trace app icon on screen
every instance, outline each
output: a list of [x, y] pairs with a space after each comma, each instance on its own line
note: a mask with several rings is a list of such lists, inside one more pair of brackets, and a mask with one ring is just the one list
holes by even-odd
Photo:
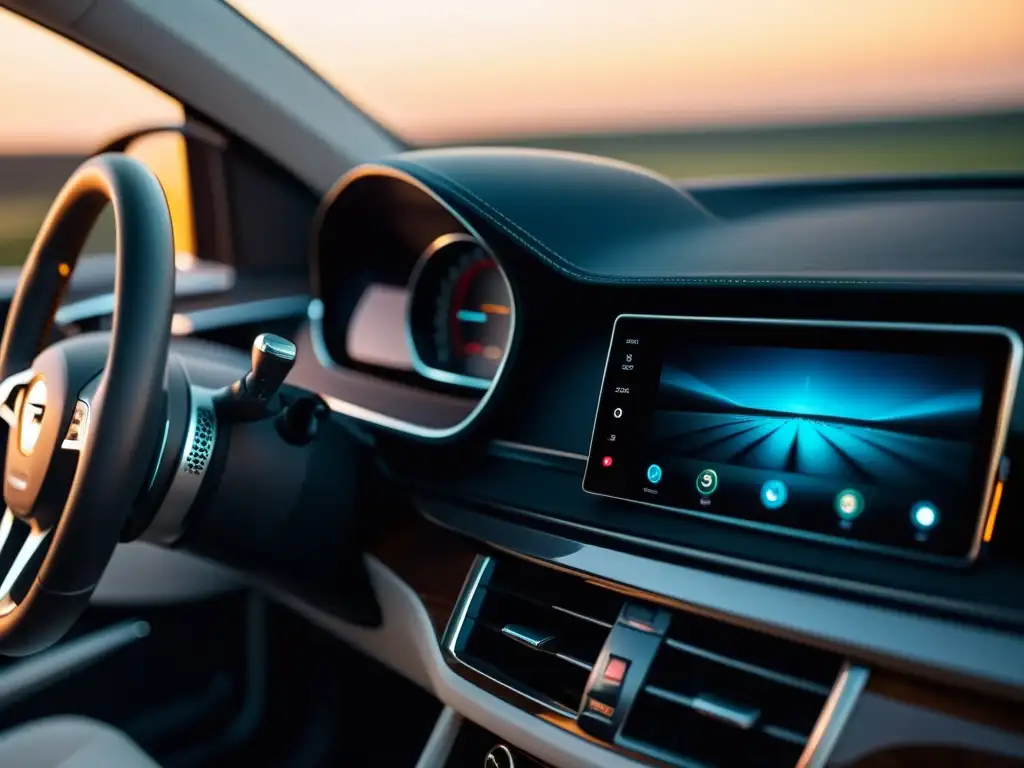
[[836, 513], [844, 520], [851, 521], [860, 515], [864, 508], [864, 500], [862, 495], [857, 491], [853, 489], [845, 489], [836, 494], [834, 505]]
[[788, 489], [785, 483], [780, 480], [771, 479], [765, 482], [761, 489], [760, 497], [763, 505], [769, 509], [777, 509], [783, 506], [786, 502], [788, 498]]
[[656, 464], [651, 464], [647, 469], [647, 473], [646, 473], [648, 481], [653, 484], [657, 484], [661, 481], [663, 474], [662, 468]]
[[939, 520], [939, 513], [937, 507], [929, 501], [921, 501], [914, 504], [911, 509], [911, 521], [920, 531], [928, 531], [935, 527]]
[[718, 483], [718, 476], [714, 469], [706, 469], [698, 474], [696, 482], [697, 489], [701, 494], [706, 496], [711, 494], [716, 490]]

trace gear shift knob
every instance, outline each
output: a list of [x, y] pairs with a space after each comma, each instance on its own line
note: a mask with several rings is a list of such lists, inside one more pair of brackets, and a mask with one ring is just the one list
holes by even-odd
[[244, 389], [249, 398], [264, 401], [272, 397], [278, 390], [293, 367], [296, 356], [296, 347], [292, 342], [280, 336], [264, 333], [257, 336], [253, 343], [251, 353], [251, 369], [244, 379]]

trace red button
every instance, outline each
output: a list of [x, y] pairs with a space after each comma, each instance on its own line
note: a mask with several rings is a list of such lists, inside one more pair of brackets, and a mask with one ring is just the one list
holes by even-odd
[[622, 659], [615, 657], [611, 657], [606, 665], [603, 676], [603, 681], [608, 684], [617, 685], [622, 683], [628, 667], [628, 662]]
[[606, 468], [612, 466], [613, 460], [611, 456], [605, 456], [602, 461], [602, 465]]

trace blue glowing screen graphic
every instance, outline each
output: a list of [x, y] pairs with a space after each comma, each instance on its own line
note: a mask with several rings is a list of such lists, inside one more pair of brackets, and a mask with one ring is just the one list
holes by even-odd
[[691, 346], [668, 351], [661, 372], [657, 409], [649, 438], [654, 454], [782, 473], [794, 473], [885, 487], [960, 487], [968, 485], [973, 442], [980, 422], [984, 388], [984, 366], [966, 359], [865, 351], [726, 346]]

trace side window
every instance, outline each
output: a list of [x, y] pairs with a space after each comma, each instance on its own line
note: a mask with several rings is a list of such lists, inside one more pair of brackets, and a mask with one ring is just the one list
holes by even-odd
[[[125, 133], [144, 127], [178, 125], [184, 120], [181, 104], [95, 53], [8, 11], [0, 9], [0, 138], [0, 273], [20, 268], [55, 195], [78, 164], [98, 148]], [[193, 226], [184, 138], [164, 133], [159, 141], [137, 140], [127, 151], [148, 163], [163, 183], [172, 212], [176, 249], [193, 253]], [[99, 219], [82, 256], [100, 259], [114, 252], [113, 216], [108, 209]]]

